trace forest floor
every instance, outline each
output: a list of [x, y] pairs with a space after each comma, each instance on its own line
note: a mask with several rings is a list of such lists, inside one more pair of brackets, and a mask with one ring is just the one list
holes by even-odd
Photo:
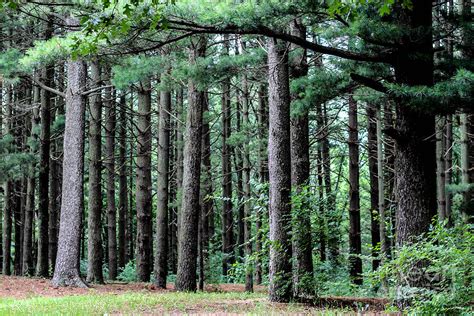
[[89, 315], [115, 315], [130, 314], [137, 315], [170, 314], [174, 315], [189, 314], [224, 315], [250, 314], [267, 315], [275, 314], [316, 315], [323, 314], [328, 315], [351, 314], [355, 312], [364, 310], [370, 314], [379, 314], [388, 302], [384, 299], [339, 297], [335, 298], [322, 298], [317, 305], [302, 304], [298, 303], [280, 304], [269, 302], [266, 295], [266, 287], [258, 286], [255, 293], [244, 293], [244, 285], [234, 284], [208, 285], [204, 292], [190, 293], [175, 292], [171, 283], [166, 290], [158, 289], [153, 285], [145, 283], [111, 283], [104, 285], [95, 285], [89, 289], [69, 288], [57, 288], [52, 286], [49, 280], [34, 278], [0, 276], [0, 315], [41, 315], [46, 314]]

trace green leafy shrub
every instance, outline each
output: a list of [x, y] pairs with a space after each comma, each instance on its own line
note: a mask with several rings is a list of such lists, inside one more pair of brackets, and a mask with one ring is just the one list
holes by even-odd
[[129, 261], [121, 271], [117, 277], [118, 280], [125, 282], [135, 282], [137, 281], [136, 268], [136, 264], [134, 260], [133, 261]]
[[416, 242], [401, 247], [397, 252], [394, 260], [386, 262], [373, 276], [376, 283], [383, 279], [387, 280], [393, 289], [390, 294], [399, 307], [405, 309], [410, 313], [427, 315], [456, 314], [468, 314], [472, 311], [474, 292], [474, 237], [472, 225], [462, 225], [452, 228], [448, 228], [442, 224], [438, 224], [424, 237], [419, 238]]

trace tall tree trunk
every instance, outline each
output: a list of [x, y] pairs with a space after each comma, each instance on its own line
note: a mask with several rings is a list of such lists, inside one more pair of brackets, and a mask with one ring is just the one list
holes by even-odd
[[[51, 105], [51, 96], [49, 91], [43, 89], [41, 92], [41, 110], [40, 112], [41, 122], [39, 157], [39, 174], [38, 178], [40, 183], [39, 190], [38, 219], [38, 252], [36, 270], [36, 276], [46, 277], [49, 275], [48, 252], [49, 241], [48, 232], [48, 228], [49, 216], [48, 212], [49, 202], [49, 183], [50, 137], [50, 129], [51, 115], [50, 111]], [[42, 79], [45, 85], [49, 86], [53, 84], [54, 67], [46, 67], [42, 72]], [[52, 25], [49, 25], [46, 38], [49, 38], [52, 34]]]
[[358, 130], [357, 107], [356, 102], [351, 95], [349, 98], [349, 126], [349, 138], [348, 142], [349, 146], [349, 184], [350, 186], [349, 193], [349, 272], [353, 283], [358, 285], [362, 284], [362, 261], [360, 257], [361, 253], [360, 201], [359, 188], [359, 147]]
[[[445, 186], [447, 187], [452, 184], [453, 172], [453, 150], [454, 152], [453, 145], [453, 116], [449, 114], [446, 118], [446, 125], [445, 132], [446, 130], [445, 145], [446, 152], [445, 163]], [[445, 209], [447, 222], [448, 226], [452, 226], [452, 200], [453, 196], [450, 190], [446, 190], [446, 207]]]
[[269, 98], [269, 136], [268, 141], [269, 181], [270, 185], [269, 189], [270, 243], [270, 277], [269, 295], [271, 301], [280, 302], [288, 302], [292, 296], [291, 240], [290, 236], [291, 228], [291, 206], [290, 202], [291, 184], [291, 159], [290, 136], [290, 104], [288, 58], [286, 44], [271, 37], [268, 41], [268, 66]]
[[[3, 225], [3, 263], [2, 261], [3, 271], [2, 269], [4, 275], [11, 275], [11, 254], [12, 232], [12, 200], [13, 191], [12, 182], [9, 180], [7, 180], [4, 185], [4, 202]], [[12, 111], [13, 93], [11, 85], [7, 84], [6, 87], [5, 101], [6, 107], [5, 112], [4, 135], [8, 135], [11, 131], [12, 119]]]
[[[102, 269], [103, 259], [102, 239], [101, 235], [102, 213], [102, 198], [101, 183], [102, 161], [101, 147], [102, 147], [101, 133], [102, 111], [102, 102], [101, 93], [94, 93], [90, 99], [89, 106], [90, 110], [89, 123], [89, 194], [88, 217], [88, 257], [87, 282], [103, 283], [103, 273]], [[91, 79], [91, 88], [99, 88], [102, 84], [100, 66], [98, 61], [94, 61], [90, 63]]]
[[461, 130], [461, 182], [464, 187], [463, 198], [463, 202], [461, 210], [463, 221], [466, 223], [473, 223], [474, 219], [474, 192], [473, 188], [474, 184], [474, 132], [473, 124], [474, 119], [474, 115], [465, 113], [463, 113], [460, 120], [461, 124], [460, 128]]
[[136, 178], [136, 199], [137, 221], [137, 276], [139, 281], [148, 282], [152, 271], [152, 240], [153, 236], [152, 221], [152, 199], [151, 190], [152, 186], [151, 179], [151, 143], [152, 139], [151, 128], [151, 82], [148, 80], [141, 83], [141, 87], [138, 91], [138, 121], [137, 126], [138, 132], [137, 141]]
[[[435, 141], [433, 136], [435, 132], [435, 115], [423, 114], [399, 101], [397, 105], [397, 119], [396, 123], [397, 137], [397, 151], [395, 165], [396, 184], [398, 203], [396, 229], [397, 244], [401, 246], [410, 242], [415, 238], [427, 232], [432, 218], [436, 211], [436, 168]], [[433, 58], [431, 26], [432, 22], [432, 8], [423, 0], [413, 1], [413, 7], [409, 9], [400, 9], [396, 12], [398, 21], [410, 31], [418, 34], [413, 38], [404, 37], [401, 42], [405, 49], [398, 52], [395, 68], [396, 83], [410, 85], [433, 85]], [[416, 46], [416, 51], [411, 47]], [[419, 32], [420, 28], [425, 31]]]
[[[169, 179], [170, 123], [171, 99], [171, 91], [162, 91], [160, 97], [159, 119], [158, 146], [158, 167], [157, 190], [157, 203], [156, 226], [156, 239], [155, 284], [161, 288], [166, 288], [166, 280], [168, 272], [168, 193]], [[169, 74], [162, 74], [163, 80]]]
[[[204, 92], [199, 90], [191, 78], [188, 85], [188, 110], [186, 126], [186, 135], [184, 151], [183, 176], [183, 184], [181, 224], [179, 235], [179, 242], [178, 265], [176, 284], [176, 289], [180, 291], [196, 291], [196, 263], [198, 248], [198, 227], [200, 184], [201, 158], [201, 146], [196, 146], [196, 144], [200, 144], [202, 139], [202, 118], [203, 104], [205, 101], [205, 96]], [[196, 59], [204, 56], [206, 48], [206, 40], [203, 35], [193, 43], [190, 51], [189, 60], [191, 65], [196, 64]]]
[[367, 107], [368, 153], [369, 174], [370, 182], [370, 214], [371, 230], [372, 262], [372, 269], [373, 271], [377, 270], [380, 263], [380, 259], [377, 259], [378, 255], [378, 251], [376, 250], [380, 241], [379, 207], [379, 203], [378, 158], [378, 141], [377, 126], [378, 122], [376, 117], [376, 113], [378, 110], [378, 106], [372, 104], [368, 104]]
[[[267, 183], [269, 178], [268, 171], [267, 136], [268, 128], [267, 93], [265, 84], [261, 83], [259, 87], [258, 94], [259, 105], [258, 112], [258, 126], [259, 148], [258, 152], [259, 158], [259, 180], [261, 184]], [[265, 212], [258, 210], [256, 216], [256, 245], [255, 250], [257, 254], [255, 264], [255, 283], [259, 286], [262, 282], [262, 276], [263, 272], [261, 259], [263, 256], [262, 249], [262, 218]]]
[[[245, 241], [244, 236], [244, 216], [243, 193], [242, 171], [243, 167], [242, 155], [240, 146], [233, 146], [234, 151], [234, 162], [235, 170], [237, 177], [236, 185], [237, 205], [238, 209], [237, 210], [237, 247], [238, 255], [239, 259], [244, 257], [244, 249], [243, 249]], [[241, 100], [239, 94], [236, 99], [238, 99], [236, 109], [236, 133], [241, 133], [241, 111], [240, 106]]]
[[[386, 216], [385, 193], [384, 171], [383, 164], [384, 160], [382, 132], [382, 126], [381, 109], [376, 107], [376, 128], [377, 150], [377, 171], [378, 193], [378, 211], [379, 217], [378, 221], [379, 225], [379, 233], [381, 259], [383, 264], [384, 258], [389, 256], [389, 251], [390, 246], [386, 231]], [[384, 288], [386, 287], [384, 283]]]
[[242, 88], [243, 92], [242, 99], [243, 129], [245, 133], [245, 141], [243, 145], [243, 171], [242, 169], [243, 176], [244, 222], [244, 240], [245, 244], [244, 249], [246, 265], [245, 290], [248, 292], [253, 292], [253, 268], [251, 259], [252, 253], [252, 245], [251, 234], [252, 230], [251, 213], [252, 206], [251, 205], [251, 191], [250, 180], [251, 173], [249, 144], [248, 143], [249, 137], [248, 133], [250, 126], [249, 112], [250, 100], [249, 90], [247, 76], [243, 75]]
[[[105, 131], [105, 157], [104, 161], [107, 172], [107, 230], [108, 262], [109, 274], [108, 276], [110, 280], [115, 280], [117, 276], [117, 215], [115, 199], [115, 143], [116, 121], [116, 114], [115, 91], [112, 91], [112, 88], [105, 88], [104, 98], [105, 116], [106, 120]], [[111, 71], [109, 67], [105, 76], [109, 77]], [[110, 85], [110, 81], [107, 77], [106, 85]]]
[[[231, 147], [227, 141], [231, 134], [231, 111], [230, 88], [230, 84], [229, 79], [225, 79], [222, 88], [222, 162], [222, 181], [223, 200], [222, 223], [222, 242], [223, 262], [222, 266], [223, 270], [223, 275], [227, 276], [228, 270], [233, 261], [234, 242], [233, 229], [233, 223], [232, 186]], [[229, 50], [229, 40], [228, 35], [224, 35], [224, 54], [228, 54]]]
[[445, 129], [445, 117], [441, 116], [437, 118], [436, 131], [436, 151], [437, 173], [437, 187], [438, 217], [440, 221], [446, 221], [446, 198], [445, 175], [445, 155], [446, 151], [445, 144], [446, 146], [444, 133]]
[[127, 227], [128, 202], [127, 171], [126, 156], [127, 140], [126, 135], [127, 121], [126, 108], [125, 110], [126, 102], [125, 95], [123, 92], [120, 97], [119, 138], [119, 194], [118, 217], [118, 267], [122, 268], [126, 265], [127, 241], [126, 233]]
[[321, 124], [322, 126], [321, 145], [324, 179], [324, 183], [326, 199], [326, 211], [328, 231], [329, 233], [327, 237], [329, 254], [329, 258], [335, 266], [339, 263], [340, 245], [340, 217], [336, 208], [336, 203], [335, 194], [332, 189], [331, 174], [331, 159], [329, 139], [329, 119], [326, 104], [323, 104], [321, 111]]
[[[86, 83], [87, 68], [84, 62], [80, 60], [69, 60], [67, 64], [68, 74], [68, 86], [66, 92], [66, 117], [63, 148], [68, 148], [64, 151], [63, 166], [63, 183], [57, 258], [52, 283], [56, 286], [74, 286], [83, 287], [87, 286], [81, 278], [79, 270], [80, 243], [83, 206], [83, 181], [85, 128], [84, 128], [86, 100], [82, 93]], [[78, 20], [69, 18], [67, 24], [76, 24]]]
[[212, 235], [210, 228], [214, 220], [213, 211], [213, 202], [212, 198], [213, 192], [212, 180], [211, 159], [210, 128], [206, 113], [209, 109], [209, 100], [206, 94], [203, 111], [203, 121], [201, 149], [202, 160], [201, 183], [202, 184], [200, 202], [201, 200], [201, 209], [200, 224], [202, 228], [201, 237], [202, 242], [201, 245], [201, 251], [200, 256], [202, 256], [200, 271], [200, 281], [204, 282], [204, 270], [207, 268], [208, 260], [209, 242]]
[[[294, 216], [293, 235], [293, 250], [295, 258], [294, 290], [295, 296], [303, 296], [312, 295], [314, 291], [313, 275], [312, 249], [310, 211], [310, 205], [305, 203], [306, 199], [302, 197], [303, 202], [293, 209]], [[304, 109], [299, 113], [292, 115], [290, 124], [291, 144], [291, 182], [294, 192], [298, 195], [305, 194], [309, 181], [310, 164], [309, 159], [309, 119], [307, 110]], [[290, 49], [293, 53], [293, 57], [290, 61], [290, 78], [295, 79], [306, 76], [308, 71], [308, 67], [306, 59], [306, 51], [295, 45], [291, 45]], [[299, 20], [293, 20], [290, 26], [291, 34], [302, 38], [306, 38], [306, 30]], [[298, 95], [292, 95], [292, 101], [297, 101]]]
[[[32, 276], [34, 272], [33, 257], [33, 225], [35, 205], [35, 191], [36, 179], [34, 174], [36, 165], [34, 162], [30, 166], [30, 173], [27, 180], [27, 193], [25, 211], [25, 215], [23, 245], [23, 263], [22, 274], [28, 276]], [[32, 141], [36, 143], [39, 137], [38, 132], [38, 127], [40, 120], [39, 112], [40, 94], [40, 90], [38, 86], [34, 86], [33, 91], [33, 104], [34, 108], [32, 112], [31, 123], [31, 135]], [[30, 148], [30, 152], [34, 154], [36, 151], [34, 144]]]

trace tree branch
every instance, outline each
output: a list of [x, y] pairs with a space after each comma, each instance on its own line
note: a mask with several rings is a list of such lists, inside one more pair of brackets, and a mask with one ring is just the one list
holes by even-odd
[[66, 94], [63, 92], [55, 89], [51, 87], [47, 86], [42, 82], [33, 76], [34, 77], [31, 77], [35, 84], [36, 84], [41, 88], [44, 90], [48, 91], [59, 96], [63, 98], [66, 98]]

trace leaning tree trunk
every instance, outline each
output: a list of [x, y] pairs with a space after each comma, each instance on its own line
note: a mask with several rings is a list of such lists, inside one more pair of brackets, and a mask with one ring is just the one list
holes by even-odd
[[[81, 278], [79, 268], [81, 226], [83, 207], [83, 178], [84, 156], [84, 144], [85, 130], [84, 126], [85, 116], [85, 106], [86, 102], [85, 98], [82, 94], [86, 81], [87, 69], [85, 63], [80, 60], [69, 60], [67, 65], [68, 71], [68, 84], [66, 96], [66, 118], [64, 136], [64, 146], [67, 150], [64, 151], [63, 163], [63, 177], [62, 198], [58, 244], [58, 251], [52, 284], [56, 286], [72, 286], [85, 287], [87, 286]], [[78, 22], [69, 20], [70, 24]]]
[[[159, 117], [158, 148], [158, 167], [157, 190], [157, 202], [156, 225], [156, 245], [155, 268], [155, 284], [161, 288], [166, 288], [166, 281], [168, 269], [168, 199], [169, 169], [170, 117], [171, 105], [171, 91], [162, 91], [160, 94]], [[168, 73], [162, 75], [164, 80]]]
[[377, 259], [378, 255], [377, 247], [380, 241], [379, 220], [379, 203], [378, 170], [378, 158], [377, 143], [378, 145], [377, 123], [376, 114], [378, 110], [378, 106], [372, 104], [368, 104], [366, 109], [367, 113], [367, 130], [368, 134], [367, 138], [369, 174], [370, 184], [370, 216], [371, 230], [372, 262], [372, 269], [373, 271], [377, 270], [380, 263], [380, 259]]
[[[199, 90], [191, 78], [188, 85], [188, 112], [186, 126], [186, 134], [184, 152], [183, 175], [183, 188], [181, 213], [181, 226], [179, 232], [179, 242], [178, 265], [176, 281], [176, 289], [179, 291], [196, 291], [196, 262], [198, 250], [198, 226], [201, 164], [201, 146], [195, 145], [201, 143], [202, 135], [202, 117], [203, 103], [205, 100], [204, 92]], [[200, 37], [190, 50], [190, 64], [196, 64], [196, 59], [205, 55], [206, 43], [205, 37]]]
[[[105, 131], [105, 136], [106, 140], [105, 145], [105, 157], [104, 162], [107, 173], [107, 189], [106, 193], [107, 199], [107, 235], [109, 279], [111, 280], [115, 280], [117, 276], [117, 216], [115, 200], [115, 143], [116, 115], [115, 92], [110, 88], [105, 88], [104, 98], [105, 116], [106, 120]], [[111, 69], [107, 67], [107, 76], [110, 76]], [[107, 80], [106, 84], [110, 85], [110, 80]]]
[[[302, 202], [292, 209], [294, 219], [293, 232], [293, 250], [295, 258], [295, 274], [293, 278], [294, 286], [294, 292], [296, 296], [306, 296], [314, 294], [312, 250], [310, 208], [305, 197], [301, 197]], [[308, 110], [304, 109], [299, 113], [295, 113], [291, 118], [290, 126], [291, 144], [291, 180], [293, 189], [296, 194], [305, 194], [309, 181], [310, 164], [309, 157], [309, 115]], [[307, 75], [308, 69], [306, 51], [295, 45], [291, 45], [290, 49], [293, 53], [293, 57], [290, 61], [290, 78], [297, 79]], [[294, 20], [291, 24], [291, 31], [292, 35], [302, 38], [306, 38], [306, 31], [300, 20]], [[292, 100], [297, 101], [299, 96], [293, 95]]]
[[357, 108], [357, 104], [351, 95], [349, 98], [349, 125], [349, 138], [348, 142], [349, 146], [349, 220], [349, 271], [353, 284], [362, 285], [362, 261], [360, 257], [361, 253], [360, 201], [359, 188], [359, 146], [358, 131]]
[[152, 271], [152, 238], [153, 233], [152, 224], [151, 165], [151, 143], [152, 139], [151, 128], [151, 84], [148, 79], [147, 81], [142, 82], [140, 90], [138, 92], [138, 121], [137, 126], [138, 132], [137, 141], [137, 155], [136, 164], [137, 168], [136, 175], [136, 199], [137, 221], [137, 276], [139, 281], [148, 282]]
[[[89, 131], [89, 194], [88, 217], [88, 257], [87, 282], [103, 283], [103, 274], [102, 270], [103, 258], [103, 254], [101, 232], [102, 202], [101, 179], [102, 166], [101, 143], [102, 102], [100, 93], [94, 93], [90, 99], [89, 108], [90, 106]], [[101, 86], [101, 74], [99, 62], [95, 61], [91, 63], [91, 88], [97, 88]]]
[[291, 206], [290, 202], [291, 184], [290, 114], [289, 74], [287, 48], [285, 43], [270, 37], [267, 44], [268, 50], [269, 115], [269, 136], [268, 141], [269, 181], [270, 185], [269, 190], [270, 242], [270, 281], [269, 292], [270, 300], [276, 302], [288, 302], [292, 296], [291, 240], [290, 236], [291, 226]]

